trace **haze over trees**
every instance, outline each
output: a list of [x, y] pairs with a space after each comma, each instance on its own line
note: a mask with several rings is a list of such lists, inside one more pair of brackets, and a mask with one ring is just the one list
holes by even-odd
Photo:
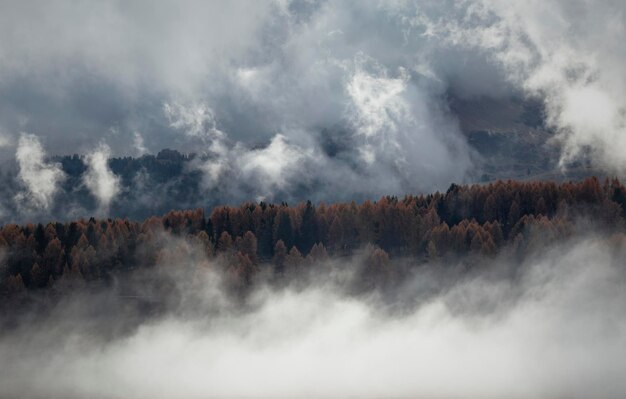
[[[446, 192], [400, 198], [387, 196], [374, 201], [314, 205], [309, 201], [295, 205], [256, 203], [215, 207], [208, 216], [202, 209], [172, 211], [161, 217], [153, 216], [141, 222], [121, 219], [95, 219], [22, 225], [8, 224], [0, 228], [0, 250], [2, 254], [2, 293], [59, 286], [68, 281], [110, 281], [117, 274], [140, 268], [149, 268], [160, 261], [167, 260], [175, 265], [196, 259], [219, 258], [234, 287], [250, 286], [259, 272], [269, 273], [277, 278], [297, 274], [331, 257], [350, 256], [365, 247], [368, 256], [363, 273], [372, 284], [378, 279], [388, 279], [394, 272], [389, 260], [395, 258], [412, 258], [416, 263], [464, 257], [493, 257], [505, 248], [514, 256], [519, 256], [585, 229], [578, 226], [587, 219], [596, 227], [617, 237], [623, 237], [626, 206], [626, 189], [617, 179], [600, 181], [595, 177], [567, 183], [502, 181], [485, 185], [458, 186], [453, 184]], [[181, 239], [176, 245], [168, 245], [171, 237]]]

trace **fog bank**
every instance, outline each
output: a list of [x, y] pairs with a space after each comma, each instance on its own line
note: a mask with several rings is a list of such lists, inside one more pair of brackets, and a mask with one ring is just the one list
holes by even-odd
[[[212, 273], [200, 285], [185, 285], [186, 295], [196, 297], [193, 307], [183, 299], [162, 315], [140, 323], [126, 332], [121, 326], [134, 324], [127, 311], [131, 299], [104, 301], [96, 294], [61, 304], [48, 317], [32, 318], [17, 329], [5, 329], [0, 339], [0, 356], [5, 364], [0, 375], [1, 396], [54, 397], [384, 397], [485, 398], [508, 397], [620, 398], [626, 394], [626, 356], [626, 278], [622, 254], [599, 239], [592, 238], [558, 246], [513, 268], [502, 259], [484, 271], [442, 279], [422, 268], [401, 287], [398, 303], [405, 303], [395, 312], [376, 294], [349, 296], [333, 282], [312, 283], [304, 288], [260, 288], [250, 296], [243, 310], [226, 300]], [[104, 338], [103, 333], [108, 328], [117, 331]], [[515, 270], [515, 277], [507, 277], [507, 270]], [[106, 309], [113, 302], [119, 309]]]

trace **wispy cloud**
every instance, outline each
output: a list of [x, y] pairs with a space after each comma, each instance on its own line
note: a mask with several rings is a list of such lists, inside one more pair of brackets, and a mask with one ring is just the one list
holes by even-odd
[[111, 153], [110, 149], [106, 144], [102, 143], [93, 151], [84, 157], [87, 166], [87, 170], [83, 177], [84, 183], [91, 193], [96, 197], [99, 207], [99, 212], [106, 215], [111, 202], [120, 191], [120, 178], [111, 172], [108, 163]]
[[32, 134], [22, 133], [20, 136], [16, 153], [16, 157], [19, 169], [17, 176], [24, 189], [14, 196], [19, 208], [26, 212], [32, 211], [37, 212], [47, 211], [54, 201], [54, 196], [57, 192], [59, 188], [59, 184], [64, 180], [65, 176], [59, 164], [50, 162], [46, 158], [46, 154], [38, 137]]

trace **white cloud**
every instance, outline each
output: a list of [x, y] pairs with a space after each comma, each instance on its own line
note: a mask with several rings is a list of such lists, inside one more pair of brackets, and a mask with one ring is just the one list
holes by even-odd
[[355, 107], [354, 123], [358, 133], [363, 134], [366, 138], [383, 133], [390, 130], [394, 131], [398, 129], [395, 119], [405, 118], [409, 111], [408, 103], [400, 96], [405, 91], [407, 83], [407, 77], [403, 75], [399, 78], [375, 77], [362, 71], [356, 71], [347, 85], [347, 91]]
[[9, 135], [1, 131], [0, 132], [0, 148], [4, 148], [10, 146], [12, 143], [12, 137]]
[[138, 156], [141, 156], [147, 153], [148, 153], [148, 151], [145, 145], [144, 139], [140, 132], [136, 131], [133, 134], [133, 144]]
[[262, 188], [262, 193], [269, 194], [276, 189], [289, 189], [288, 185], [292, 183], [288, 178], [301, 176], [303, 163], [312, 155], [307, 154], [301, 149], [290, 144], [282, 134], [276, 134], [267, 147], [246, 151], [236, 158], [242, 173], [249, 179], [258, 179], [259, 184]]
[[108, 165], [108, 160], [111, 154], [110, 148], [102, 142], [96, 149], [89, 154], [85, 156], [85, 161], [87, 165], [87, 170], [83, 177], [83, 182], [89, 190], [96, 198], [98, 202], [100, 211], [106, 213], [113, 199], [120, 192], [120, 179], [110, 169]]
[[187, 106], [177, 103], [165, 103], [163, 107], [164, 112], [170, 123], [170, 126], [176, 129], [181, 129], [187, 135], [193, 137], [199, 137], [209, 139], [212, 134], [220, 134], [216, 127], [215, 117], [211, 108], [203, 103], [194, 104]]
[[389, 77], [387, 70], [376, 62], [367, 71], [358, 60], [355, 69], [345, 86], [350, 100], [344, 114], [354, 130], [354, 145], [366, 165], [364, 170], [386, 171], [379, 176], [388, 182], [395, 181], [395, 188], [391, 188], [392, 193], [404, 190], [419, 190], [425, 187], [437, 188], [440, 182], [463, 181], [472, 164], [471, 151], [459, 134], [458, 127], [444, 109], [434, 106], [433, 95], [425, 88], [419, 88], [420, 82], [411, 80], [407, 70], [400, 68], [397, 73], [399, 77]]
[[[338, 286], [319, 284], [300, 289], [259, 290], [244, 309], [233, 309], [216, 291], [214, 274], [204, 282], [200, 268], [195, 276], [202, 284], [182, 285], [174, 309], [131, 329], [118, 309], [109, 309], [96, 321], [89, 310], [117, 303], [90, 292], [76, 301], [64, 302], [47, 318], [27, 322], [30, 329], [0, 334], [0, 356], [12, 365], [0, 374], [1, 396], [56, 397], [244, 397], [311, 397], [322, 398], [351, 397], [518, 398], [557, 397], [580, 398], [622, 398], [626, 392], [626, 383], [622, 377], [626, 370], [626, 322], [624, 272], [620, 259], [602, 240], [593, 238], [549, 250], [520, 267], [515, 278], [466, 273], [455, 285], [422, 272], [402, 293], [418, 303], [393, 314], [373, 297], [344, 295]], [[91, 329], [100, 327], [99, 322], [122, 334], [99, 339]], [[194, 314], [189, 296], [199, 295], [201, 304]], [[338, 266], [345, 270], [354, 267], [348, 260]], [[499, 270], [511, 266], [506, 262], [492, 266]], [[428, 286], [432, 296], [419, 290], [420, 285]], [[158, 297], [166, 304], [168, 297]]]
[[18, 193], [15, 198], [19, 208], [24, 210], [45, 211], [53, 204], [54, 196], [58, 190], [58, 185], [66, 178], [61, 168], [60, 164], [46, 161], [46, 154], [38, 137], [32, 134], [22, 133], [19, 139], [16, 154], [19, 169], [18, 174], [18, 178], [20, 182], [26, 190]]

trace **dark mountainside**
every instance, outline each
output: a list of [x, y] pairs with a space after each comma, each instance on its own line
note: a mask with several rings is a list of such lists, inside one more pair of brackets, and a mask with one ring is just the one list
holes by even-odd
[[501, 179], [532, 180], [536, 179], [562, 181], [573, 179], [578, 180], [597, 173], [586, 159], [582, 159], [560, 167], [559, 160], [561, 149], [558, 142], [554, 141], [555, 132], [547, 124], [541, 99], [522, 99], [518, 97], [497, 100], [486, 98], [465, 100], [450, 96], [450, 108], [459, 120], [461, 130], [467, 138], [469, 144], [480, 154], [481, 161], [479, 181], [485, 182]]

